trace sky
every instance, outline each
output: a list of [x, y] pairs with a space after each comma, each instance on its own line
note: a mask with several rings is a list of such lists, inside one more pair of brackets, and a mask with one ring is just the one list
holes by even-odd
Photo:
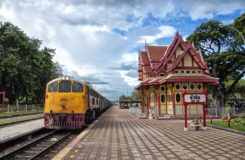
[[185, 40], [199, 25], [210, 20], [217, 20], [226, 25], [231, 23], [245, 11], [245, 0], [144, 0], [0, 0], [0, 22], [10, 22], [18, 27], [22, 30], [30, 37], [34, 37], [42, 41], [42, 45], [57, 50], [53, 60], [54, 62], [58, 62], [63, 66], [64, 74], [82, 80], [89, 81], [95, 89], [110, 100], [117, 100], [120, 95], [130, 95], [134, 88], [138, 83], [138, 50], [144, 49], [145, 41], [148, 44], [165, 45], [169, 45], [172, 41], [177, 30]]

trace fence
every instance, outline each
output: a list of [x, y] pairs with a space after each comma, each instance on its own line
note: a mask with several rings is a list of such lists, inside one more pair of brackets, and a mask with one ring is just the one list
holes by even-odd
[[[206, 108], [206, 114], [211, 116], [211, 115], [216, 117], [220, 117], [222, 115], [227, 114], [226, 109], [225, 107], [220, 107], [216, 108], [212, 107], [213, 108]], [[232, 107], [232, 111], [231, 114], [232, 116], [236, 116], [245, 115], [245, 110], [243, 109], [242, 111], [240, 108], [236, 107]], [[141, 110], [141, 106], [137, 107], [130, 107], [130, 112], [136, 115], [141, 115], [146, 113], [142, 113]], [[143, 109], [146, 111], [146, 108]]]
[[[212, 115], [218, 117], [222, 115], [227, 114], [226, 109], [225, 107], [216, 107], [218, 108], [213, 107], [211, 108], [207, 108], [206, 112], [208, 115]], [[241, 110], [240, 108], [236, 107], [232, 107], [231, 115], [234, 116], [238, 116], [242, 114], [245, 114], [245, 110]]]
[[0, 112], [22, 112], [26, 111], [24, 112], [31, 111], [42, 111], [43, 109], [43, 105], [39, 104], [28, 104], [23, 105], [8, 105], [0, 106]]

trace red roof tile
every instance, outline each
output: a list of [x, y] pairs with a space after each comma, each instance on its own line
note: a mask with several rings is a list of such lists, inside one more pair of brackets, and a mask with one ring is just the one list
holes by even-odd
[[219, 78], [212, 77], [207, 75], [186, 75], [186, 76], [171, 74], [173, 75], [170, 75], [160, 81], [160, 83], [171, 82], [202, 82], [211, 83], [218, 84], [219, 82]]
[[144, 65], [150, 65], [149, 58], [148, 60], [147, 52], [145, 51], [141, 51], [140, 56], [141, 61], [143, 64]]
[[160, 61], [160, 60], [164, 55], [168, 47], [166, 46], [147, 46], [148, 54], [150, 62], [151, 61]]

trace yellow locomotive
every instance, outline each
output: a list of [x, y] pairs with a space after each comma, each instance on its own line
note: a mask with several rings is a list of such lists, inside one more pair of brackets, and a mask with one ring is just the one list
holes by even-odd
[[51, 81], [47, 84], [46, 90], [45, 101], [44, 116], [44, 120], [45, 128], [54, 129], [77, 129], [81, 128], [84, 124], [89, 122], [93, 120], [102, 112], [106, 109], [111, 106], [112, 103], [93, 89], [89, 84], [65, 76], [65, 77], [58, 78]]

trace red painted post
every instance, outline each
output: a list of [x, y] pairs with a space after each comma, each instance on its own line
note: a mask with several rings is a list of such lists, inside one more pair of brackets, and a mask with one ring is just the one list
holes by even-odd
[[207, 106], [203, 105], [203, 129], [206, 129], [206, 107]]
[[184, 131], [187, 131], [187, 105], [185, 103], [184, 108], [184, 118], [185, 122], [184, 127]]
[[147, 114], [149, 114], [150, 101], [150, 97], [148, 95], [147, 100]]
[[160, 95], [158, 97], [158, 115], [160, 115], [160, 110], [161, 106]]
[[141, 112], [144, 113], [144, 96], [142, 94], [141, 101]]

